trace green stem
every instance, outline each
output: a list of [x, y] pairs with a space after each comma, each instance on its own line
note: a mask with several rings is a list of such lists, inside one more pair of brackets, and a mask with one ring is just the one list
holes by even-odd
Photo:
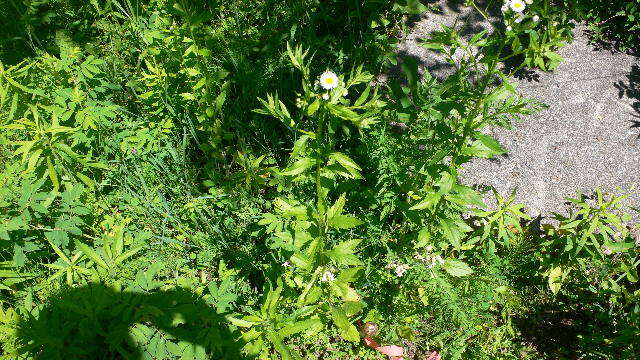
[[323, 142], [325, 129], [326, 115], [323, 113], [319, 118], [317, 131], [316, 134], [316, 148], [318, 155], [315, 178], [316, 186], [317, 210], [320, 217], [319, 219], [320, 237], [324, 239], [326, 231], [326, 214], [325, 195], [322, 188], [321, 179], [321, 171], [325, 160], [324, 158], [326, 153]]

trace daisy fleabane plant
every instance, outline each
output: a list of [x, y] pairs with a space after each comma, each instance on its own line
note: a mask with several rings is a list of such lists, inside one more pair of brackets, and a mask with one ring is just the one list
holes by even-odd
[[[262, 225], [285, 224], [299, 230], [297, 234], [308, 241], [290, 244], [273, 245], [277, 248], [288, 249], [289, 258], [283, 258], [283, 264], [274, 296], [265, 297], [267, 305], [279, 301], [290, 306], [295, 315], [305, 310], [305, 317], [323, 319], [325, 327], [334, 325], [342, 338], [356, 343], [361, 341], [357, 328], [352, 323], [359, 310], [352, 313], [345, 310], [347, 303], [352, 308], [362, 308], [361, 299], [353, 284], [361, 272], [358, 248], [360, 240], [352, 239], [342, 231], [356, 228], [364, 223], [356, 217], [346, 212], [349, 201], [347, 193], [337, 193], [342, 178], [352, 181], [363, 178], [360, 166], [346, 154], [339, 151], [342, 141], [352, 141], [353, 127], [362, 135], [380, 117], [387, 105], [378, 93], [378, 87], [372, 85], [373, 75], [363, 70], [362, 66], [356, 66], [347, 74], [337, 74], [328, 70], [311, 76], [310, 59], [306, 59], [309, 50], [299, 45], [293, 48], [287, 43], [287, 54], [293, 67], [299, 70], [302, 76], [301, 92], [295, 94], [296, 112], [290, 112], [287, 103], [279, 99], [278, 94], [267, 94], [266, 99], [258, 99], [263, 107], [253, 110], [257, 113], [277, 118], [296, 135], [296, 140], [286, 166], [278, 170], [279, 175], [293, 181], [315, 184], [315, 194], [310, 197], [307, 191], [295, 192], [286, 198], [279, 198], [274, 201], [274, 211], [263, 219]], [[403, 266], [395, 271], [400, 277], [407, 269]], [[289, 209], [301, 209], [295, 215]], [[281, 341], [275, 349], [284, 349]], [[275, 316], [281, 318], [279, 311]], [[285, 349], [287, 355], [292, 351]]]

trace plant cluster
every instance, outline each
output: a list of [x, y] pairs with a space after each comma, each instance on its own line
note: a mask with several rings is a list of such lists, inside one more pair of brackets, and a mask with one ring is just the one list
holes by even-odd
[[640, 2], [636, 0], [608, 1], [608, 2], [589, 0], [581, 0], [579, 1], [569, 2], [564, 5], [570, 10], [570, 14], [578, 20], [582, 21], [586, 21], [590, 28], [592, 40], [610, 49], [634, 52], [636, 52], [640, 38]]
[[[457, 28], [444, 26], [420, 44], [443, 55], [456, 71], [444, 79], [435, 78], [412, 58], [398, 58], [392, 50], [408, 16], [429, 10], [420, 1], [298, 1], [246, 0], [193, 2], [184, 0], [40, 0], [0, 4], [10, 37], [0, 42], [0, 359], [375, 359], [371, 344], [395, 344], [404, 358], [424, 358], [436, 351], [445, 359], [532, 359], [568, 356], [634, 359], [640, 352], [636, 340], [640, 326], [640, 229], [625, 212], [620, 198], [599, 192], [571, 199], [575, 210], [539, 225], [514, 198], [464, 184], [459, 169], [472, 159], [502, 156], [507, 150], [484, 131], [489, 125], [506, 127], [545, 106], [519, 96], [510, 77], [523, 66], [552, 70], [560, 60], [553, 51], [570, 39], [566, 17], [548, 1], [508, 0], [504, 13], [507, 31], [483, 31], [466, 38]], [[539, 338], [542, 322], [561, 327], [568, 316], [574, 324], [557, 343]], [[402, 74], [381, 84], [375, 77], [391, 65], [399, 67]], [[512, 69], [503, 63], [519, 57], [525, 61]]]

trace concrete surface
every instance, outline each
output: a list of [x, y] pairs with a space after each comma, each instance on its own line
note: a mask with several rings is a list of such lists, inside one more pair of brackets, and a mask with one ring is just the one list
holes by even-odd
[[[477, 159], [466, 165], [463, 172], [463, 181], [469, 184], [494, 186], [502, 195], [508, 195], [515, 187], [519, 203], [524, 203], [530, 214], [546, 216], [553, 212], [564, 212], [565, 198], [575, 196], [577, 191], [592, 193], [595, 188], [618, 194], [632, 192], [625, 204], [640, 208], [640, 60], [627, 54], [596, 51], [589, 43], [583, 27], [575, 30], [576, 39], [558, 52], [566, 59], [553, 73], [537, 72], [533, 80], [517, 80], [520, 94], [543, 102], [551, 107], [516, 124], [512, 130], [493, 128], [485, 131], [493, 136], [510, 152], [506, 155], [492, 160]], [[400, 43], [399, 54], [417, 57], [420, 64], [439, 76], [445, 76], [451, 68], [430, 51], [418, 46], [418, 41], [443, 24], [465, 23], [468, 34], [472, 34], [490, 25], [469, 9], [451, 2], [442, 1], [439, 6], [444, 10], [442, 15], [425, 14], [412, 27], [412, 32]], [[638, 219], [640, 214], [636, 213], [634, 218]]]

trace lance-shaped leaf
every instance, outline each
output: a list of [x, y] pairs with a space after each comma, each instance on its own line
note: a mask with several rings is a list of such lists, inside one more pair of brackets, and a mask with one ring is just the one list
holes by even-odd
[[340, 334], [345, 340], [355, 342], [359, 342], [360, 338], [359, 333], [356, 327], [352, 324], [349, 321], [344, 310], [340, 307], [331, 307], [331, 315], [335, 325], [340, 330]]
[[361, 242], [361, 239], [351, 239], [343, 242], [337, 245], [331, 250], [326, 252], [326, 254], [330, 259], [334, 260], [337, 264], [350, 266], [351, 265], [361, 265], [362, 261], [354, 254], [356, 246]]
[[75, 242], [78, 249], [97, 265], [105, 269], [109, 269], [109, 266], [107, 264], [97, 252], [87, 245], [77, 240]]
[[313, 166], [316, 162], [314, 159], [306, 157], [297, 160], [296, 162], [279, 174], [289, 176], [296, 176], [302, 173]]
[[465, 262], [459, 260], [451, 259], [447, 259], [443, 265], [442, 268], [450, 274], [451, 276], [458, 277], [466, 276], [474, 272]]

